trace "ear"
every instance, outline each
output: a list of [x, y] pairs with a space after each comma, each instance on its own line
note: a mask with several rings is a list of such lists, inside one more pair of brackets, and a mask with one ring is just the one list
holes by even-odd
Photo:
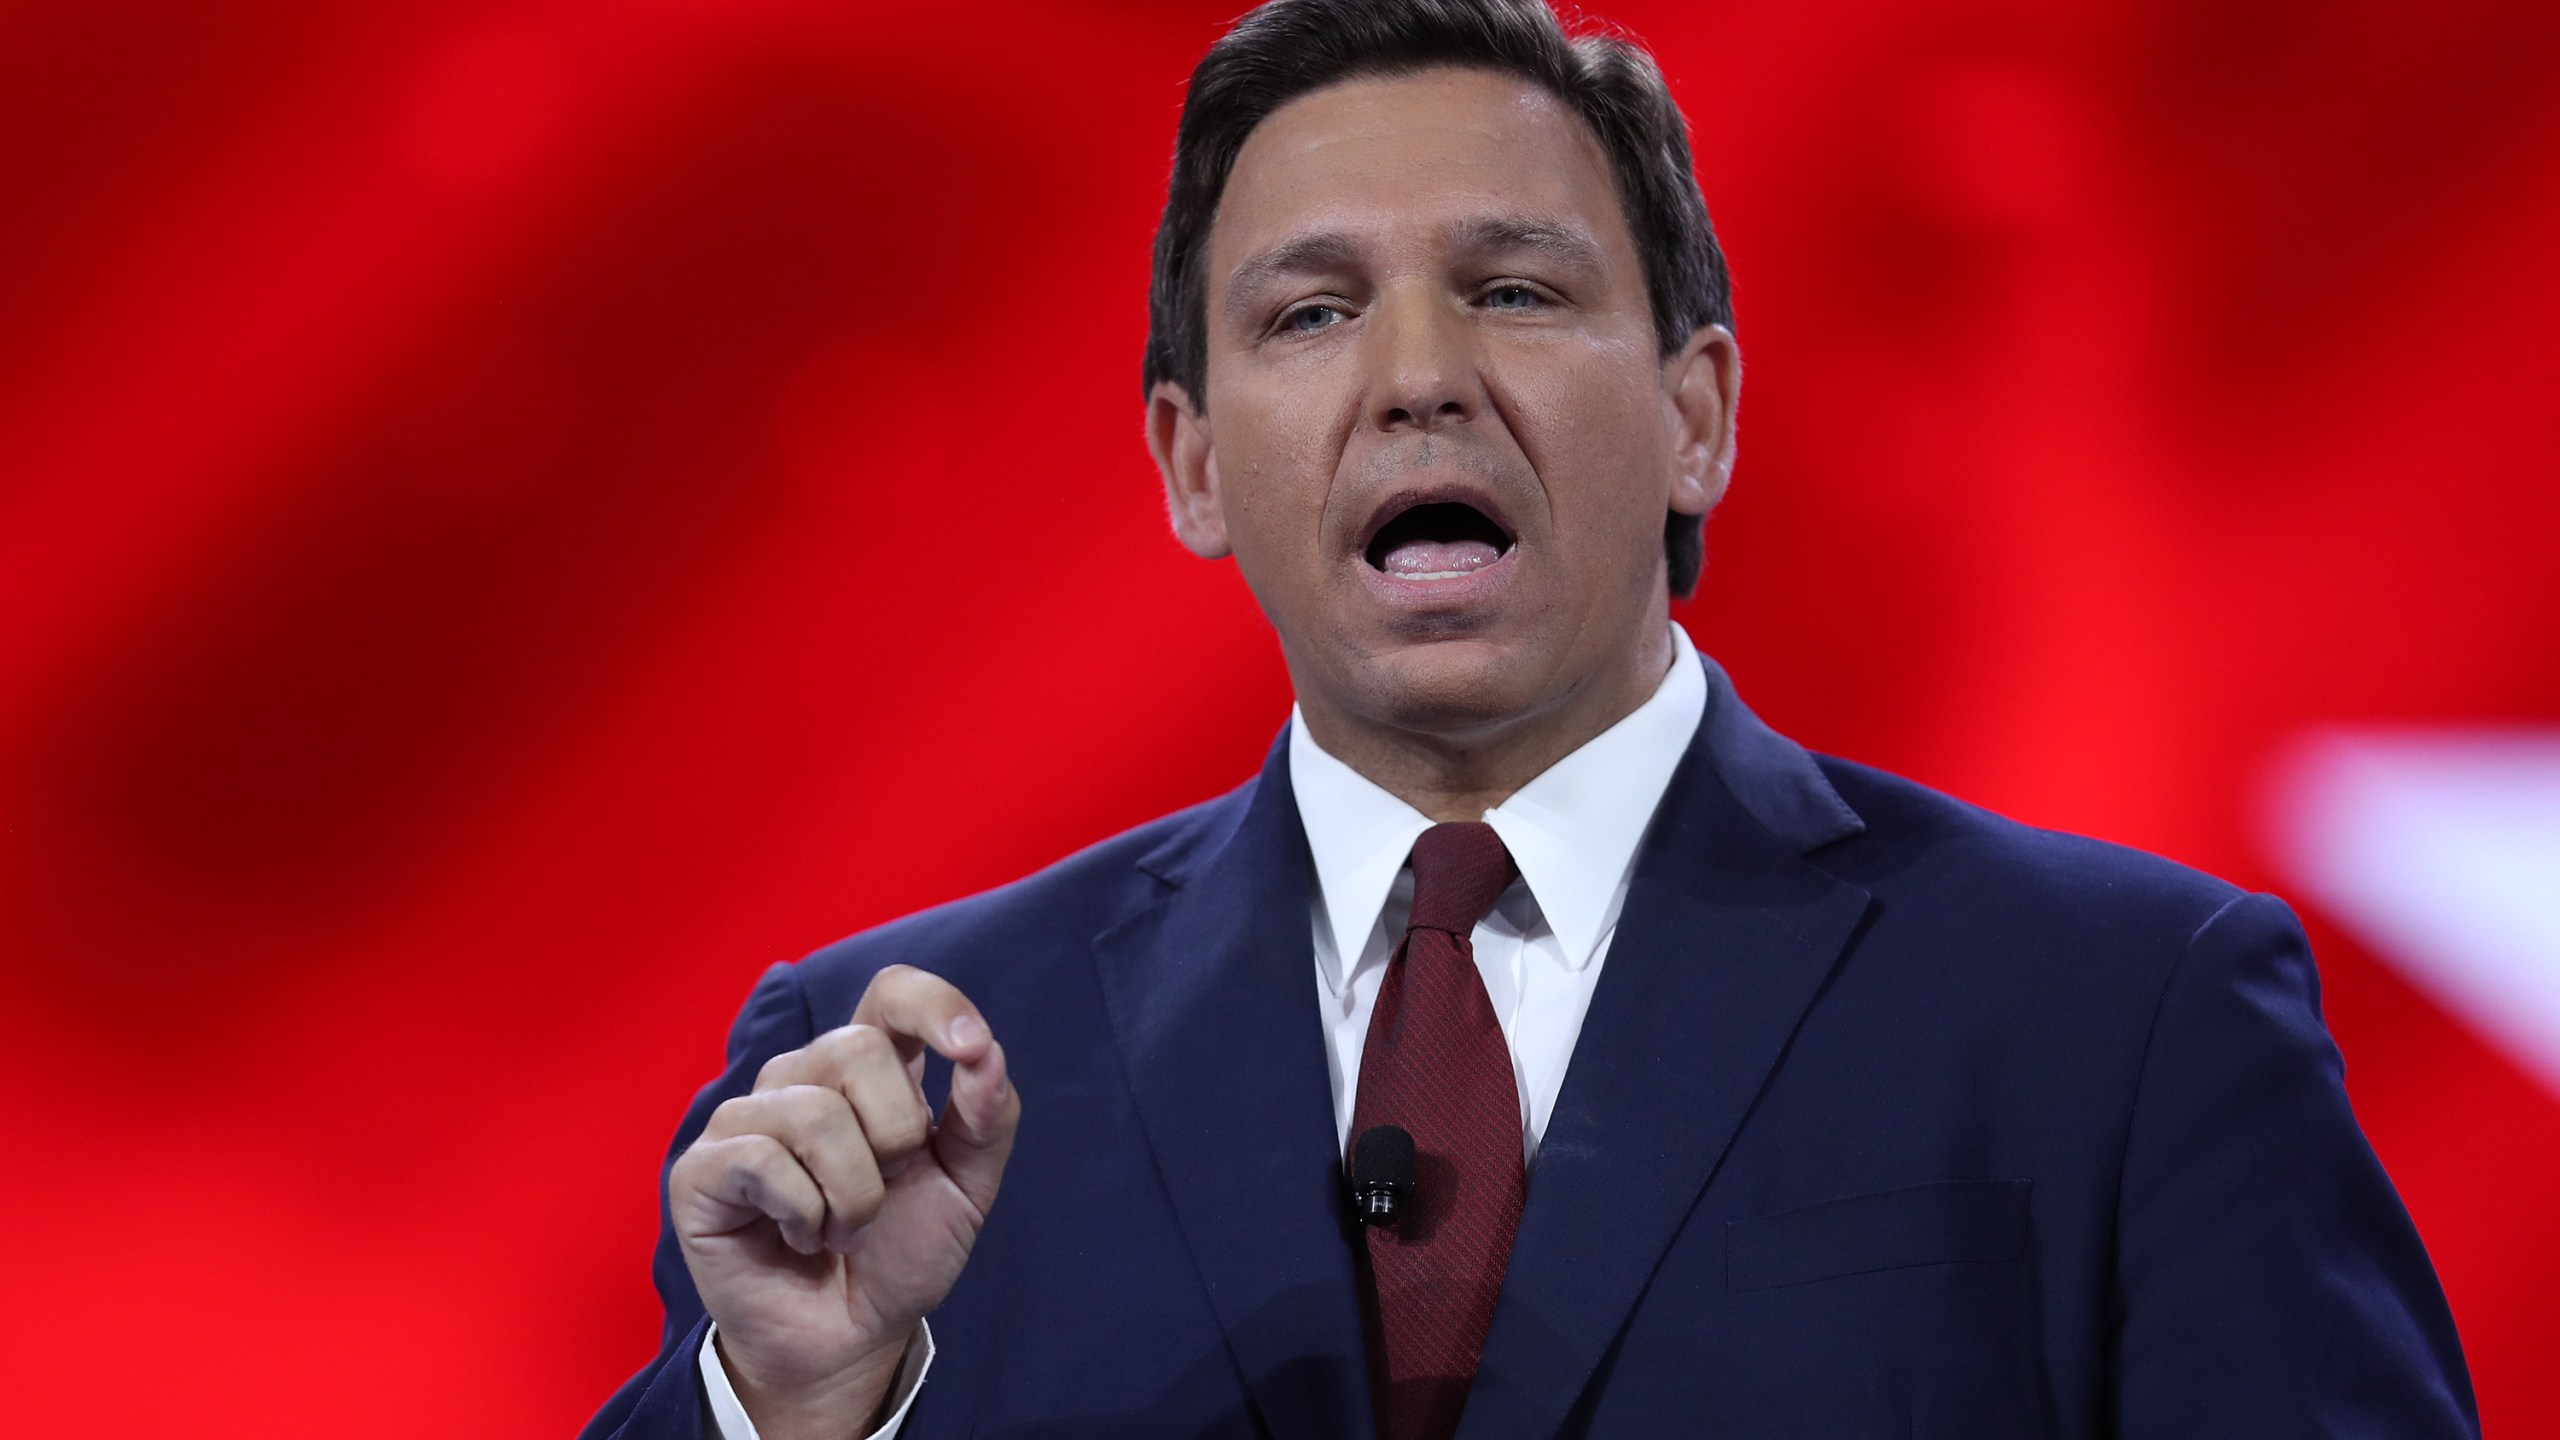
[[1721, 324], [1698, 328], [1682, 350], [1665, 362], [1663, 375], [1666, 416], [1673, 428], [1674, 467], [1669, 509], [1680, 514], [1704, 515], [1722, 500], [1729, 483], [1735, 455], [1735, 417], [1741, 370], [1738, 346], [1731, 332]]
[[1178, 383], [1164, 380], [1155, 386], [1148, 399], [1147, 442], [1165, 486], [1169, 519], [1178, 541], [1203, 559], [1219, 559], [1231, 554], [1221, 503], [1217, 467], [1211, 446], [1208, 420]]

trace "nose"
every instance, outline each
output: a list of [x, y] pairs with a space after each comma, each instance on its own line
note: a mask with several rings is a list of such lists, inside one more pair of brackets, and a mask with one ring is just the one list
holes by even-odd
[[1369, 365], [1367, 410], [1370, 423], [1382, 431], [1412, 429], [1428, 433], [1471, 421], [1484, 406], [1484, 391], [1473, 337], [1463, 317], [1434, 294], [1410, 293], [1380, 297], [1366, 335]]

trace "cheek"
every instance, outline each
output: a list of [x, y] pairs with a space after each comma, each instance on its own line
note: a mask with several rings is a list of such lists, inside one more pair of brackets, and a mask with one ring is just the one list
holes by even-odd
[[1545, 423], [1523, 426], [1541, 438], [1530, 457], [1547, 483], [1561, 534], [1570, 550], [1612, 562], [1636, 540], [1658, 536], [1669, 500], [1672, 455], [1652, 369], [1594, 362], [1538, 400]]
[[1335, 405], [1314, 384], [1294, 384], [1271, 396], [1249, 386], [1211, 394], [1214, 444], [1219, 461], [1219, 490], [1229, 533], [1241, 557], [1248, 545], [1262, 559], [1281, 559], [1292, 550], [1313, 554], [1342, 449]]
[[1218, 431], [1217, 446], [1222, 505], [1231, 543], [1249, 576], [1284, 580], [1314, 557], [1333, 465], [1314, 427], [1292, 424], [1290, 417], [1256, 413]]

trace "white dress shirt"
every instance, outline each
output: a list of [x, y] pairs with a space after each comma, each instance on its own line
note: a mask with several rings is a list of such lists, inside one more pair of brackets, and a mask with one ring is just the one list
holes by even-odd
[[[1506, 845], [1521, 873], [1471, 935], [1474, 957], [1508, 1044], [1520, 1092], [1524, 1158], [1533, 1163], [1619, 918], [1638, 846], [1705, 709], [1704, 669], [1684, 631], [1673, 625], [1675, 660], [1651, 697], [1622, 720], [1560, 760], [1482, 816]], [[1433, 821], [1323, 750], [1293, 713], [1290, 775], [1317, 876], [1312, 903], [1316, 978], [1331, 1074], [1338, 1139], [1346, 1148], [1371, 1011], [1411, 906], [1410, 846]]]
[[[1483, 814], [1509, 850], [1521, 873], [1471, 935], [1476, 962], [1509, 1047], [1520, 1094], [1524, 1159], [1533, 1164], [1624, 903], [1637, 849], [1703, 715], [1708, 695], [1704, 669], [1685, 631], [1673, 624], [1674, 663], [1646, 702]], [[1411, 906], [1410, 846], [1434, 822], [1318, 746], [1293, 708], [1289, 743], [1291, 784], [1316, 871], [1311, 902], [1315, 978], [1329, 1062], [1338, 1143], [1346, 1147], [1370, 1013]], [[721, 1440], [759, 1440], [714, 1350], [716, 1328], [698, 1356]], [[929, 1330], [901, 1368], [892, 1417], [868, 1440], [893, 1440], [933, 1358]]]

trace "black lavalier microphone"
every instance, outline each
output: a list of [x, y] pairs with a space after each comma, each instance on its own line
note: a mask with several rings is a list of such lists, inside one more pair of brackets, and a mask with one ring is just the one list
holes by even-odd
[[1377, 1125], [1363, 1132], [1355, 1143], [1352, 1170], [1354, 1211], [1363, 1225], [1394, 1225], [1413, 1193], [1416, 1165], [1414, 1140], [1406, 1130], [1394, 1125]]

